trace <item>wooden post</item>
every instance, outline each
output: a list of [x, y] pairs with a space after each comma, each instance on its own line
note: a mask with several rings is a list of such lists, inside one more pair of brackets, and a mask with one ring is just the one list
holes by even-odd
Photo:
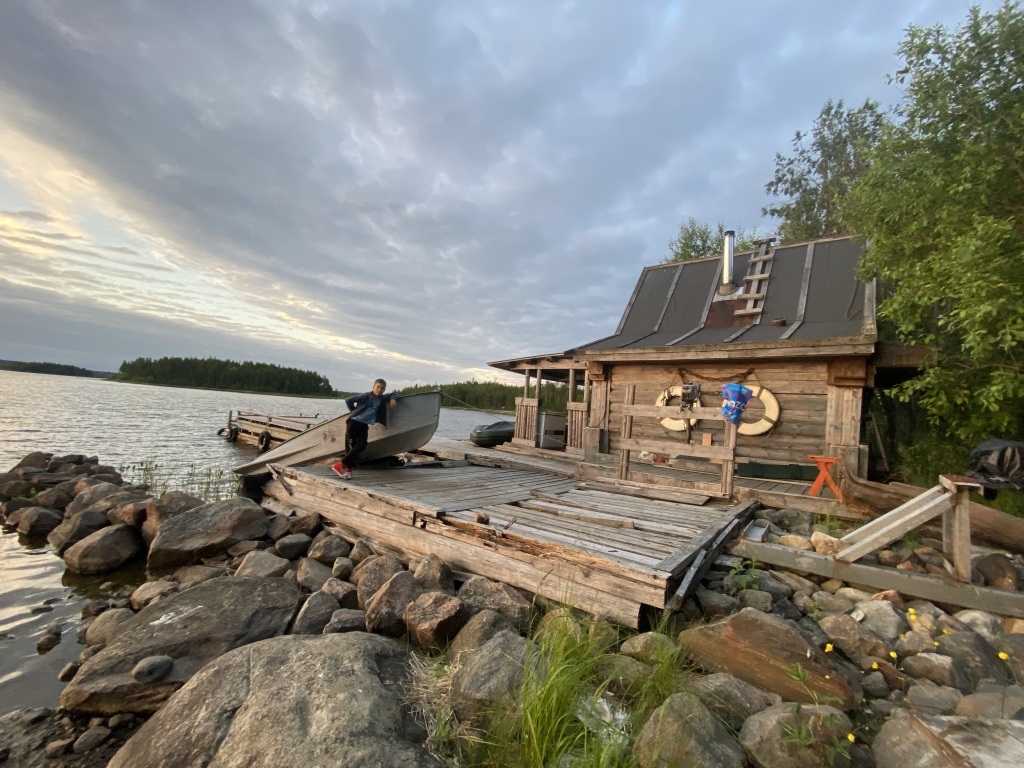
[[575, 402], [576, 377], [576, 373], [575, 369], [570, 368], [568, 374], [568, 402]]
[[727, 420], [724, 424], [725, 428], [725, 447], [729, 449], [730, 453], [730, 457], [722, 460], [722, 493], [728, 497], [732, 496], [735, 470], [735, 452], [737, 440], [738, 426]]
[[[624, 480], [628, 479], [630, 449], [624, 447], [620, 451], [620, 457], [618, 473], [618, 479]], [[622, 440], [625, 441], [631, 440], [631, 436], [633, 417], [632, 415], [624, 415], [622, 425]], [[635, 384], [629, 384], [626, 390], [624, 404], [628, 406], [634, 404], [635, 392]]]
[[524, 371], [525, 382], [524, 380], [524, 388], [523, 397], [524, 399], [529, 398], [529, 394], [531, 375], [529, 368]]
[[231, 432], [230, 431], [232, 425], [232, 422], [233, 410], [229, 410], [226, 429], [227, 432]]
[[940, 484], [955, 498], [952, 508], [943, 514], [943, 553], [952, 561], [955, 578], [960, 581], [970, 583], [971, 579], [970, 503], [969, 494], [972, 487], [982, 487], [970, 478], [940, 475]]

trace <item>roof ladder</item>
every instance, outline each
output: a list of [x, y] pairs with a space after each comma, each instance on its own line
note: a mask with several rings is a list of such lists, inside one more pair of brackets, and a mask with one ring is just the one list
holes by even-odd
[[762, 311], [775, 250], [773, 238], [760, 242], [760, 248], [757, 255], [748, 259], [747, 274], [744, 278], [744, 284], [743, 289], [738, 298], [747, 300], [746, 307], [734, 311], [734, 315], [739, 316], [748, 315], [753, 316], [753, 324], [759, 324]]

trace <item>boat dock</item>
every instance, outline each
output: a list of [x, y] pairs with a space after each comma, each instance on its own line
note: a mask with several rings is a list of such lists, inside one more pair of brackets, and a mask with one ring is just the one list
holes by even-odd
[[258, 446], [263, 450], [280, 444], [326, 420], [318, 414], [307, 416], [301, 414], [294, 416], [284, 416], [245, 411], [230, 411], [228, 417], [227, 427], [221, 431], [232, 443], [236, 441]]
[[449, 440], [434, 440], [424, 450], [442, 458], [391, 468], [361, 468], [351, 479], [342, 480], [326, 467], [276, 468], [274, 479], [265, 484], [263, 506], [278, 513], [318, 513], [350, 539], [366, 538], [379, 551], [413, 564], [432, 553], [443, 559], [454, 571], [485, 576], [635, 628], [640, 625], [645, 608], [676, 608], [715, 557], [751, 516], [756, 502], [727, 503], [697, 492], [633, 487], [576, 478], [575, 461], [512, 455]]

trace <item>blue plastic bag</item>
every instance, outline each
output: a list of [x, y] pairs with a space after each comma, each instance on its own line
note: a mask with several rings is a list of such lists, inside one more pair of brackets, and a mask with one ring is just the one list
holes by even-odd
[[752, 390], [742, 385], [733, 383], [727, 383], [720, 386], [724, 398], [722, 409], [723, 416], [731, 423], [738, 426], [742, 420], [742, 415], [752, 395]]

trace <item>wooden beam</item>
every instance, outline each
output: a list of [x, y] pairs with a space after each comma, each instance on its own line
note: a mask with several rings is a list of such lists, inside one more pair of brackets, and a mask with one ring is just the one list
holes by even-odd
[[701, 345], [580, 350], [579, 356], [584, 359], [609, 363], [618, 362], [626, 363], [669, 362], [677, 363], [743, 359], [774, 360], [817, 358], [834, 358], [850, 356], [869, 356], [874, 352], [875, 344], [873, 339], [859, 336], [817, 340], [816, 344], [790, 340], [767, 343], [757, 342], [736, 342], [723, 349], [721, 345]]
[[921, 598], [934, 602], [981, 610], [1001, 615], [1024, 618], [1024, 594], [960, 583], [944, 577], [857, 563], [841, 563], [828, 556], [775, 544], [750, 542], [740, 539], [729, 548], [730, 554], [800, 572], [809, 573], [879, 590], [895, 590], [905, 596]]
[[[631, 442], [633, 416], [625, 413], [622, 418], [622, 425], [621, 432], [623, 439], [620, 444], [620, 453], [618, 473], [618, 479], [623, 480], [628, 479], [629, 459], [630, 449], [627, 443]], [[630, 406], [634, 403], [636, 384], [629, 384], [627, 388], [625, 396], [625, 406]]]
[[870, 536], [864, 537], [835, 555], [836, 560], [848, 563], [853, 562], [863, 556], [895, 541], [911, 531], [952, 508], [953, 500], [950, 494], [944, 492], [941, 496], [920, 501], [915, 505], [902, 510], [898, 515], [889, 514], [863, 527], [868, 528], [881, 521], [886, 523], [883, 527], [874, 529]]

